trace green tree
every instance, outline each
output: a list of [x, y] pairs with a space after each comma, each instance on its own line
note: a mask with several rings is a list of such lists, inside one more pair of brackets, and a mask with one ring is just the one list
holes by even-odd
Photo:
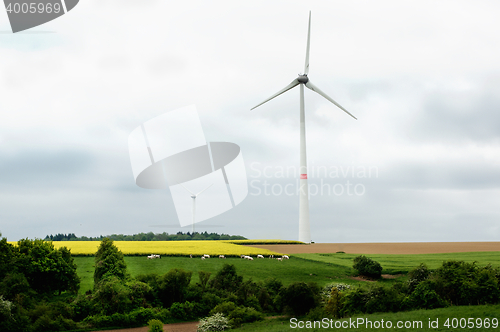
[[95, 256], [94, 286], [95, 287], [102, 280], [109, 277], [113, 276], [121, 280], [125, 280], [128, 278], [127, 269], [123, 254], [113, 243], [113, 241], [108, 238], [104, 238], [101, 243]]
[[218, 271], [216, 275], [211, 281], [211, 286], [217, 289], [224, 290], [228, 290], [226, 291], [232, 292], [236, 291], [240, 286], [244, 277], [236, 275], [236, 269], [234, 265], [230, 264], [224, 264], [221, 270]]
[[15, 260], [15, 264], [18, 271], [24, 274], [32, 289], [40, 293], [47, 293], [67, 291], [78, 292], [80, 282], [76, 272], [76, 265], [71, 255], [70, 250], [65, 247], [55, 249], [52, 242], [45, 241], [40, 239], [31, 240], [27, 239], [19, 240], [17, 246], [18, 254]]
[[191, 280], [192, 273], [184, 270], [175, 268], [171, 270], [167, 273], [159, 277], [158, 284], [158, 294], [160, 299], [166, 307], [170, 307], [172, 303], [177, 302], [182, 303], [184, 300], [184, 296], [189, 285]]

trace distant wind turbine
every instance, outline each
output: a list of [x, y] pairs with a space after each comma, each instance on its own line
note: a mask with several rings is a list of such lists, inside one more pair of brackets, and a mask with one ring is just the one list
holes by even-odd
[[192, 215], [193, 220], [192, 223], [192, 233], [194, 236], [195, 213], [196, 213], [196, 198], [203, 192], [212, 186], [214, 184], [209, 185], [209, 186], [198, 193], [196, 194], [192, 193], [191, 191], [181, 184], [182, 187], [191, 194], [192, 202], [193, 203], [192, 206], [193, 210]]
[[311, 90], [319, 94], [348, 114], [355, 119], [355, 117], [312, 83], [308, 78], [309, 64], [310, 35], [311, 19], [311, 11], [309, 17], [308, 33], [304, 74], [299, 74], [299, 77], [295, 79], [286, 87], [262, 102], [251, 109], [252, 110], [300, 84], [300, 194], [299, 217], [299, 241], [306, 243], [311, 243], [308, 196], [307, 171], [306, 146], [305, 129], [304, 96], [304, 85]]

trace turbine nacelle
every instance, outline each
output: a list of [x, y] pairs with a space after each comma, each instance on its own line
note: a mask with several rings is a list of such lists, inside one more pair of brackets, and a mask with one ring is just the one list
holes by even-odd
[[298, 82], [302, 84], [306, 84], [309, 80], [306, 74], [302, 75], [299, 75], [299, 77], [297, 79]]

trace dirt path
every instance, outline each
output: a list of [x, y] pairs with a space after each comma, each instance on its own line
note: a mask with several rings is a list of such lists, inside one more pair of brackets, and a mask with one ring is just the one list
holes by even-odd
[[442, 253], [469, 252], [494, 251], [500, 251], [500, 242], [416, 242], [414, 243], [340, 243], [336, 244], [332, 243], [316, 243], [308, 245], [250, 245], [253, 247], [267, 249], [286, 254], [311, 253], [335, 253], [341, 251], [346, 253], [361, 254], [419, 254]]
[[[198, 323], [200, 322], [184, 322], [186, 323], [165, 324], [163, 328], [164, 332], [196, 332]], [[115, 330], [97, 331], [92, 331], [95, 332], [148, 332], [148, 327], [141, 327], [137, 328], [119, 329]]]

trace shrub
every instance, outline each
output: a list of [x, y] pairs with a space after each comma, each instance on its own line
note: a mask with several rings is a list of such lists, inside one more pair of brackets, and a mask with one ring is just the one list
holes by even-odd
[[317, 307], [312, 309], [306, 315], [307, 320], [312, 321], [322, 321], [323, 318], [327, 317], [327, 313], [328, 314], [325, 309], [326, 308], [321, 307]]
[[344, 294], [339, 302], [339, 308], [340, 307], [338, 315], [342, 317], [346, 315], [351, 315], [359, 313], [368, 313], [381, 312], [396, 311], [400, 310], [405, 295], [399, 291], [399, 287], [395, 284], [392, 288], [376, 285], [372, 285], [370, 288], [360, 287], [350, 291]]
[[481, 268], [477, 267], [475, 263], [466, 263], [462, 261], [448, 261], [435, 271], [435, 290], [443, 299], [454, 305], [462, 305], [488, 303], [498, 303], [500, 296], [500, 291], [496, 275], [496, 271], [489, 266]]
[[163, 332], [163, 323], [159, 320], [157, 319], [153, 319], [148, 321], [148, 328], [149, 326], [148, 332]]
[[11, 311], [13, 307], [13, 306], [12, 302], [9, 301], [4, 299], [2, 295], [0, 295], [0, 315], [2, 315], [5, 317], [11, 317], [12, 315]]
[[156, 313], [158, 312], [151, 308], [139, 308], [135, 310], [134, 310], [129, 313], [128, 314], [128, 318], [131, 325], [136, 326], [140, 326], [145, 324], [149, 321], [153, 319], [159, 319], [160, 314]]
[[303, 282], [298, 282], [290, 284], [288, 287], [282, 289], [280, 293], [280, 302], [282, 308], [287, 311], [291, 314], [300, 316], [305, 314], [313, 308], [319, 304], [319, 288], [315, 283], [307, 284]]
[[169, 307], [175, 302], [184, 302], [184, 298], [188, 287], [191, 280], [192, 273], [181, 269], [174, 268], [164, 275], [158, 278], [158, 294], [160, 299], [163, 303], [165, 307]]
[[427, 267], [426, 264], [422, 263], [420, 265], [412, 270], [408, 273], [408, 279], [407, 284], [409, 293], [411, 293], [418, 285], [420, 283], [425, 280], [430, 276], [430, 272]]
[[95, 304], [102, 311], [100, 312], [106, 315], [110, 315], [116, 312], [122, 313], [131, 309], [132, 303], [130, 296], [130, 289], [118, 278], [114, 276], [108, 277], [110, 278], [103, 279], [96, 285], [94, 285], [95, 291], [93, 295], [93, 300]]
[[365, 313], [384, 312], [395, 312], [399, 310], [403, 299], [403, 294], [399, 293], [394, 287], [374, 286], [369, 287], [368, 296], [365, 306]]
[[327, 304], [325, 307], [325, 312], [331, 315], [336, 318], [341, 318], [341, 314], [342, 304], [343, 295], [340, 290], [336, 287], [332, 287]]
[[332, 293], [333, 290], [336, 289], [338, 293], [339, 292], [340, 292], [351, 289], [351, 285], [342, 283], [331, 283], [333, 284], [329, 284], [323, 287], [321, 294], [321, 295], [324, 299], [328, 299], [331, 297]]
[[218, 305], [209, 312], [213, 315], [218, 313], [222, 314], [229, 319], [229, 324], [233, 327], [237, 327], [241, 325], [241, 323], [248, 323], [263, 319], [262, 314], [253, 308], [238, 306], [232, 302], [228, 301]]
[[267, 289], [265, 288], [261, 288], [258, 292], [256, 297], [262, 310], [269, 312], [274, 311], [272, 299]]
[[228, 317], [230, 319], [229, 322], [230, 326], [235, 328], [240, 326], [243, 323], [249, 323], [263, 319], [263, 315], [257, 311], [253, 308], [243, 307], [238, 307], [230, 313]]
[[148, 306], [148, 302], [153, 302], [154, 300], [153, 288], [146, 283], [135, 280], [131, 280], [124, 285], [129, 289], [130, 293], [130, 297], [134, 305], [138, 307], [144, 307]]
[[223, 331], [230, 328], [228, 319], [221, 313], [217, 313], [211, 316], [200, 320], [200, 324], [198, 326], [197, 331], [200, 332], [204, 332]]
[[194, 318], [195, 316], [195, 303], [192, 303], [188, 301], [187, 301], [183, 303], [174, 302], [170, 308], [170, 311], [173, 317], [186, 321]]
[[382, 269], [381, 265], [377, 262], [363, 255], [356, 257], [354, 260], [353, 268], [358, 271], [359, 274], [365, 276], [375, 278], [380, 278], [381, 276]]
[[407, 309], [432, 309], [439, 308], [447, 306], [447, 303], [439, 296], [435, 290], [435, 281], [431, 280], [426, 280], [419, 283], [414, 290], [409, 296], [404, 299], [403, 303], [403, 307]]
[[201, 271], [198, 272], [200, 282], [200, 286], [201, 286], [203, 291], [205, 291], [206, 288], [211, 275], [211, 272]]
[[225, 315], [225, 316], [229, 316], [229, 314], [237, 308], [236, 304], [232, 302], [228, 301], [226, 301], [214, 307], [210, 312], [211, 316], [212, 315], [216, 313], [221, 313]]

